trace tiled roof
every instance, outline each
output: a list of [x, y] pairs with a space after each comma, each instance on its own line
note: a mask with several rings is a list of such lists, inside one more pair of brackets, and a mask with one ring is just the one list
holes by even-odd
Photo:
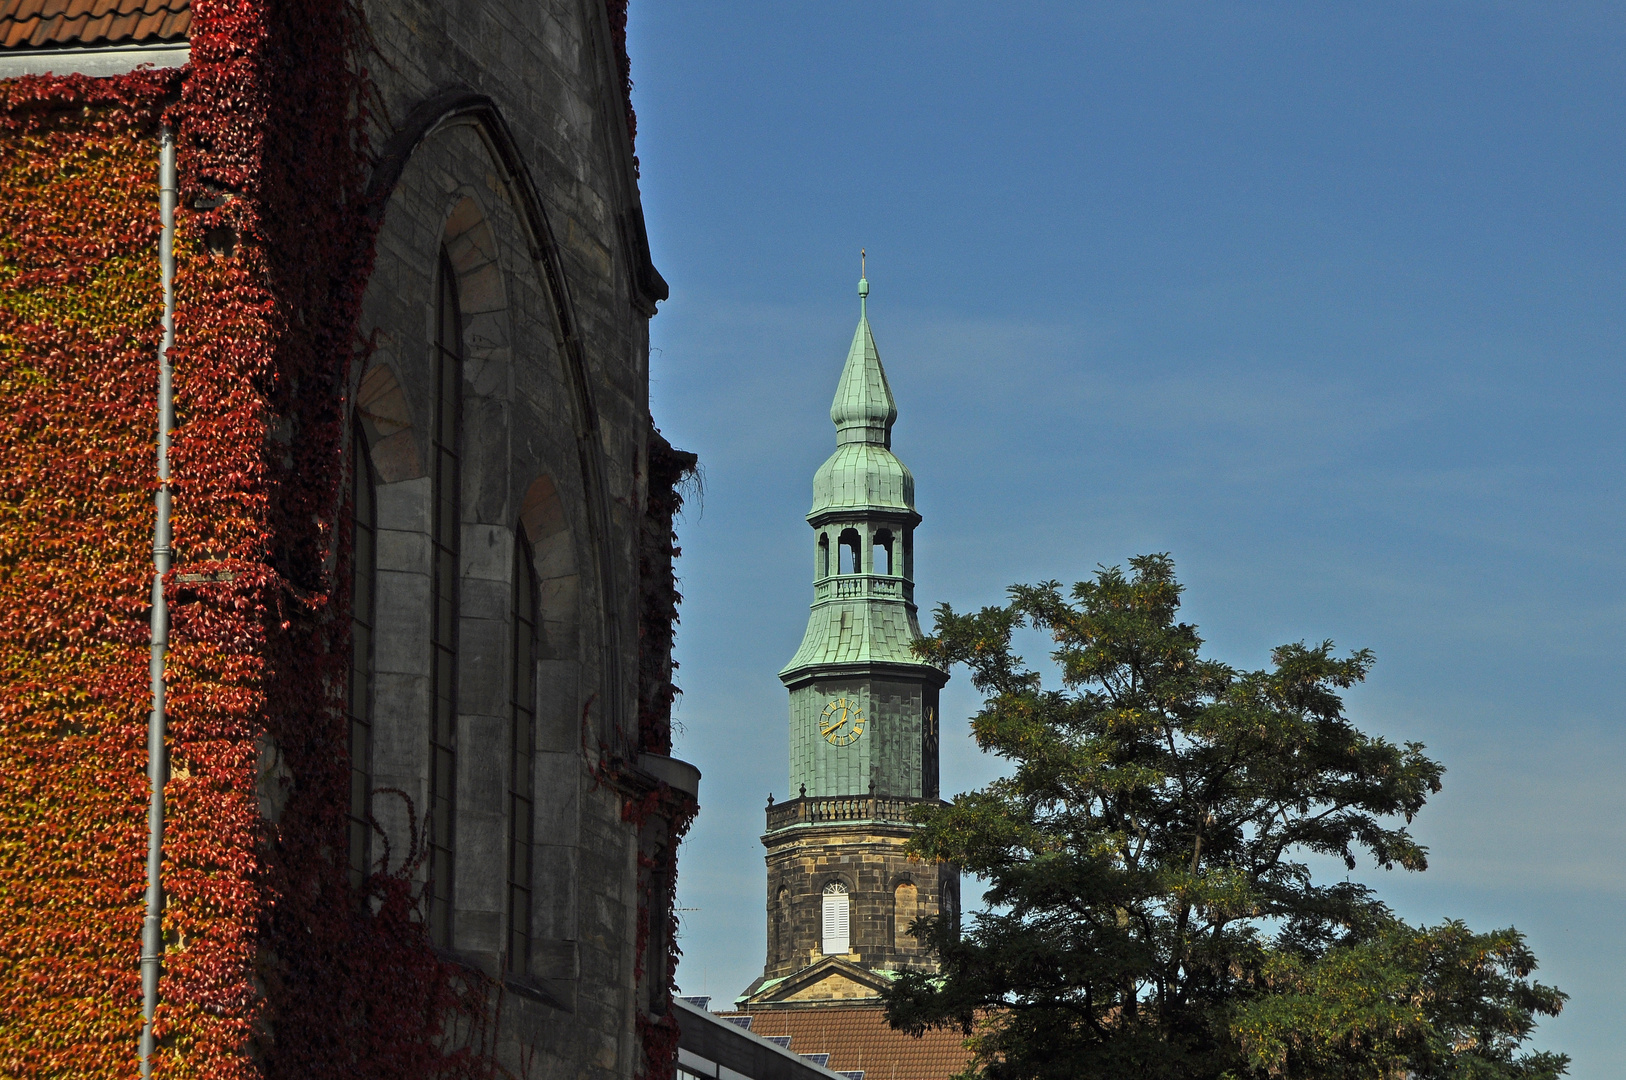
[[882, 1006], [839, 1006], [831, 1007], [762, 1010], [750, 1012], [752, 1033], [768, 1038], [790, 1036], [790, 1051], [804, 1055], [829, 1053], [828, 1068], [838, 1072], [864, 1072], [864, 1080], [947, 1080], [964, 1069], [972, 1054], [963, 1047], [964, 1038], [957, 1030], [930, 1030], [918, 1039], [888, 1026]]
[[149, 44], [185, 40], [191, 23], [190, 0], [0, 0], [0, 48], [14, 49]]

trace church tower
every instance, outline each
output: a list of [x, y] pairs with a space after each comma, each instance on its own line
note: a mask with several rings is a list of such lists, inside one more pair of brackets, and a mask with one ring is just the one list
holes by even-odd
[[859, 280], [860, 317], [831, 408], [838, 448], [815, 473], [809, 522], [813, 531], [814, 599], [802, 645], [780, 673], [790, 697], [790, 799], [767, 808], [768, 952], [764, 973], [740, 1001], [746, 1010], [873, 999], [894, 971], [932, 966], [908, 930], [917, 916], [958, 911], [958, 873], [951, 867], [908, 860], [903, 851], [913, 806], [938, 800], [938, 696], [948, 674], [916, 658], [911, 645], [921, 636], [914, 597], [913, 536], [921, 518], [914, 506], [914, 477], [889, 448], [897, 409], [867, 320], [868, 278]]

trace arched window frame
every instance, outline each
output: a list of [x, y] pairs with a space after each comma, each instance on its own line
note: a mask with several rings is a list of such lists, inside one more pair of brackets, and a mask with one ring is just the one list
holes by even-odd
[[434, 388], [430, 447], [432, 483], [431, 690], [428, 839], [429, 926], [432, 942], [447, 949], [453, 945], [457, 754], [457, 665], [461, 516], [460, 467], [463, 360], [461, 316], [458, 308], [455, 272], [443, 249], [438, 268], [435, 341], [433, 350]]
[[837, 573], [842, 574], [855, 574], [862, 573], [862, 539], [857, 529], [848, 527], [840, 533], [838, 543], [839, 547]]
[[879, 575], [893, 576], [896, 569], [893, 532], [882, 528], [874, 534], [872, 542], [872, 573]]
[[893, 913], [893, 947], [907, 949], [916, 947], [917, 943], [909, 930], [914, 920], [920, 914], [919, 905], [919, 890], [911, 878], [905, 877], [895, 883], [892, 891]]
[[959, 924], [955, 891], [953, 885], [948, 877], [944, 877], [939, 881], [938, 896], [938, 914], [948, 920], [953, 935], [958, 938]]
[[829, 534], [821, 532], [817, 544], [816, 574], [819, 579], [827, 578], [830, 574], [830, 561], [831, 555]]

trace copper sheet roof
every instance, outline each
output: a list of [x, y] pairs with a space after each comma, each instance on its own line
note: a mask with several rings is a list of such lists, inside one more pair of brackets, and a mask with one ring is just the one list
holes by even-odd
[[0, 0], [0, 47], [9, 49], [152, 44], [184, 40], [191, 24], [190, 0]]
[[830, 1054], [827, 1067], [836, 1072], [865, 1071], [864, 1080], [947, 1080], [964, 1069], [972, 1054], [963, 1047], [963, 1035], [954, 1030], [930, 1030], [918, 1039], [889, 1027], [881, 1006], [855, 1006], [757, 1010], [749, 1013], [752, 1033], [768, 1038], [790, 1036], [790, 1051], [800, 1054]]

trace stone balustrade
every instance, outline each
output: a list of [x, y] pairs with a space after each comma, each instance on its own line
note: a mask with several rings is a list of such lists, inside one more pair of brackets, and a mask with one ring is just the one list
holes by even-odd
[[902, 577], [868, 574], [843, 574], [831, 576], [815, 582], [815, 601], [835, 599], [852, 599], [913, 600], [913, 583]]
[[945, 805], [941, 800], [894, 796], [861, 795], [857, 796], [810, 796], [769, 804], [766, 810], [768, 832], [799, 825], [873, 821], [886, 822], [909, 822], [912, 808], [920, 804]]

